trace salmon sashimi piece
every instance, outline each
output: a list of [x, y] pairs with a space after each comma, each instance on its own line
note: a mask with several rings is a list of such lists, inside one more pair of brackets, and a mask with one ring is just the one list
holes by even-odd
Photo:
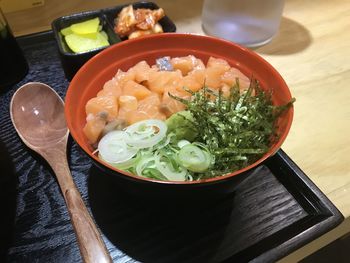
[[164, 120], [175, 113], [186, 109], [186, 106], [181, 102], [169, 96], [169, 93], [175, 96], [185, 99], [190, 99], [191, 93], [186, 91], [186, 88], [193, 92], [197, 92], [205, 86], [217, 93], [220, 88], [223, 93], [223, 96], [228, 97], [234, 84], [239, 80], [241, 91], [246, 90], [250, 84], [250, 79], [242, 73], [239, 69], [231, 67], [225, 59], [210, 57], [205, 65], [202, 60], [197, 58], [192, 55], [169, 59], [174, 71], [160, 70], [156, 64], [151, 66], [145, 61], [140, 61], [126, 72], [119, 69], [114, 77], [105, 83], [102, 90], [98, 92], [97, 97], [90, 99], [85, 106], [87, 121], [83, 131], [90, 142], [94, 144], [99, 140], [107, 126], [117, 121], [120, 121], [129, 125], [142, 120], [151, 119], [157, 119]]
[[138, 83], [140, 83], [149, 79], [149, 74], [156, 71], [156, 69], [152, 69], [146, 61], [141, 61], [127, 71], [134, 75], [134, 80]]
[[193, 71], [189, 72], [189, 74], [183, 78], [184, 82], [184, 86], [189, 89], [195, 92], [199, 90], [204, 87], [205, 83], [206, 71], [205, 69], [194, 69]]
[[126, 114], [126, 120], [128, 124], [129, 125], [130, 125], [139, 121], [150, 119], [156, 119], [163, 120], [163, 122], [166, 118], [166, 116], [162, 113], [158, 111], [148, 112], [136, 110], [132, 111], [128, 111]]
[[166, 116], [158, 110], [161, 103], [161, 101], [160, 97], [157, 93], [153, 93], [153, 94], [149, 96], [144, 99], [139, 101], [138, 106], [138, 111], [146, 113], [149, 117], [151, 119], [156, 119], [165, 120], [166, 118]]
[[219, 58], [210, 57], [207, 63], [205, 82], [206, 85], [211, 88], [216, 89], [220, 88], [221, 84], [221, 76], [227, 71], [231, 68], [227, 61], [224, 60]]
[[[233, 87], [233, 86], [223, 83], [221, 87], [220, 88], [222, 92], [222, 95], [227, 98], [231, 95], [231, 90]], [[241, 86], [240, 88], [240, 92], [247, 90], [247, 88], [243, 89], [242, 88]], [[218, 94], [219, 91], [215, 89], [211, 89]], [[254, 89], [252, 92], [253, 96], [254, 94]], [[213, 99], [215, 98], [213, 97], [212, 97]]]
[[114, 78], [115, 78], [116, 82], [116, 84], [122, 88], [125, 84], [127, 82], [131, 80], [135, 81], [135, 72], [128, 70], [127, 72], [121, 71], [123, 70], [118, 69], [117, 73]]
[[240, 69], [234, 68], [232, 67], [221, 76], [222, 83], [226, 84], [232, 87], [232, 86], [236, 84], [236, 80], [238, 77], [240, 88], [241, 90], [245, 90], [249, 87], [250, 83], [250, 79], [239, 70]]
[[221, 77], [223, 74], [223, 73], [220, 68], [219, 68], [211, 67], [213, 68], [208, 68], [206, 69], [205, 80], [205, 86], [206, 86], [213, 89], [218, 89], [220, 88], [222, 83], [221, 78]]
[[184, 110], [186, 107], [183, 103], [169, 96], [169, 92], [172, 95], [185, 99], [189, 99], [190, 98], [190, 94], [181, 92], [176, 89], [172, 89], [168, 90], [163, 94], [162, 101], [159, 107], [161, 113], [166, 114], [164, 115], [168, 118], [173, 114], [180, 111]]
[[158, 109], [159, 106], [161, 102], [160, 96], [156, 93], [153, 92], [152, 94], [144, 99], [139, 101], [137, 110], [144, 111], [147, 113], [152, 113], [150, 112], [154, 109]]
[[117, 80], [114, 78], [105, 83], [102, 90], [101, 90], [97, 93], [97, 97], [102, 96], [107, 96], [112, 95], [118, 98], [122, 93], [122, 91], [120, 85], [118, 85]]
[[99, 114], [95, 116], [93, 114], [89, 114], [87, 118], [87, 121], [83, 129], [83, 131], [85, 135], [91, 144], [95, 144], [101, 136], [102, 132], [106, 126], [107, 120], [106, 116]]
[[161, 71], [155, 72], [150, 74], [149, 79], [147, 83], [148, 88], [152, 91], [158, 93], [159, 95], [163, 95], [163, 94], [166, 89], [175, 88], [182, 88], [183, 86], [183, 78], [180, 70], [175, 70], [177, 71]]
[[130, 125], [136, 122], [143, 120], [150, 119], [154, 119], [165, 120], [166, 116], [162, 113], [159, 110], [159, 106], [161, 102], [161, 101], [158, 94], [154, 93], [152, 93], [152, 94], [144, 99], [139, 101], [136, 109], [125, 111], [120, 112], [120, 114], [124, 114], [124, 117], [128, 124]]
[[130, 80], [126, 82], [123, 88], [123, 93], [121, 94], [126, 95], [133, 96], [137, 98], [137, 100], [141, 100], [148, 96], [152, 94], [152, 93], [149, 89], [142, 85], [132, 80]]
[[226, 84], [223, 84], [221, 88], [223, 96], [227, 98], [230, 96], [231, 92], [231, 88], [233, 87]]
[[227, 61], [223, 59], [219, 58], [210, 57], [208, 60], [207, 64], [207, 68], [213, 68], [211, 67], [220, 68], [222, 72], [228, 71], [231, 67]]
[[119, 105], [120, 109], [136, 110], [138, 106], [138, 101], [136, 97], [135, 96], [123, 95], [119, 97]]
[[136, 110], [132, 110], [125, 113], [125, 118], [127, 122], [128, 125], [130, 125], [137, 122], [144, 120], [150, 119], [150, 116], [145, 112]]
[[127, 118], [126, 116], [127, 112], [137, 110], [138, 104], [137, 98], [133, 96], [123, 95], [119, 97], [119, 109], [118, 118], [126, 120]]
[[198, 91], [199, 90], [204, 86], [202, 85], [196, 81], [194, 77], [188, 75], [183, 78], [184, 88], [188, 89], [194, 92]]
[[182, 75], [185, 76], [191, 71], [195, 69], [204, 69], [205, 67], [204, 63], [199, 59], [198, 59], [192, 55], [187, 55], [189, 56], [179, 57], [175, 57], [170, 60], [171, 65], [172, 65], [175, 70], [177, 69], [181, 71]]
[[107, 120], [110, 121], [114, 120], [118, 115], [118, 98], [114, 96], [110, 95], [108, 96], [103, 96], [95, 97], [89, 100], [86, 105], [85, 109], [86, 111], [86, 115], [92, 114], [93, 116], [97, 116], [97, 114], [101, 114], [102, 113], [107, 114]]
[[112, 96], [118, 97], [118, 94], [120, 95], [118, 91], [118, 93], [117, 96], [113, 95], [115, 94], [113, 90], [107, 90], [103, 89], [98, 92], [96, 97], [111, 96]]
[[196, 58], [195, 66], [194, 66], [193, 70], [205, 69], [206, 67], [202, 60], [198, 58]]

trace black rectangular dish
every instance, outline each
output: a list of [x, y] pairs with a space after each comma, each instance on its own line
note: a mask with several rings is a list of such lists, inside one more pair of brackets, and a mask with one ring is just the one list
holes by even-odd
[[[201, 202], [190, 200], [186, 203], [168, 204], [166, 199], [152, 203], [129, 196], [110, 183], [107, 176], [99, 176], [99, 171], [72, 140], [68, 145], [70, 166], [74, 179], [102, 234], [108, 249], [115, 262], [273, 262], [285, 256], [332, 229], [342, 222], [343, 217], [337, 209], [285, 153], [281, 150], [257, 168], [252, 175], [240, 184], [234, 193], [220, 200]], [[12, 88], [1, 93], [0, 104], [2, 114], [0, 118], [0, 157], [5, 173], [2, 177], [1, 190], [7, 205], [3, 207], [3, 217], [8, 218], [7, 225], [1, 224], [8, 232], [4, 239], [8, 248], [7, 257], [8, 262], [81, 262], [78, 246], [65, 204], [52, 171], [42, 159], [23, 145], [12, 126], [9, 114], [9, 103], [12, 95], [19, 86], [30, 81], [44, 82], [52, 86], [63, 99], [69, 83], [65, 78], [55, 46], [55, 41], [52, 31], [24, 37], [18, 39], [28, 61], [30, 69], [26, 78]]]
[[[56, 43], [66, 78], [71, 81], [75, 74], [85, 62], [101, 51], [105, 49], [106, 47], [97, 48], [89, 51], [78, 53], [73, 53], [67, 45], [61, 32], [61, 30], [73, 24], [81, 22], [98, 17], [100, 21], [103, 30], [108, 37], [109, 44], [112, 45], [128, 39], [118, 35], [114, 30], [115, 24], [115, 20], [122, 9], [130, 4], [126, 4], [124, 5], [119, 5], [114, 7], [96, 10], [77, 13], [57, 18], [51, 23], [52, 30], [56, 40]], [[176, 32], [176, 26], [166, 14], [166, 9], [165, 11], [165, 16], [159, 20], [159, 24], [161, 25], [164, 32]], [[132, 3], [133, 9], [139, 9], [141, 8], [154, 10], [159, 8], [159, 6], [152, 2], [137, 2]]]

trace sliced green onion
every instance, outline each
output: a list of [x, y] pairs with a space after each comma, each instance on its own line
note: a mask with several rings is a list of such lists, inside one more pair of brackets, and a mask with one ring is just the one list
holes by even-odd
[[177, 145], [180, 149], [184, 147], [185, 145], [192, 144], [187, 140], [183, 140], [185, 139], [178, 141]]
[[111, 164], [123, 163], [132, 158], [137, 153], [138, 149], [134, 147], [130, 147], [125, 141], [128, 136], [125, 132], [121, 131], [112, 131], [103, 136], [98, 145], [99, 157], [100, 155], [101, 159]]
[[139, 151], [134, 157], [124, 162], [116, 163], [115, 163], [111, 165], [119, 169], [123, 170], [127, 170], [134, 167], [139, 160], [141, 159], [141, 155]]
[[153, 146], [153, 150], [156, 150], [161, 149], [167, 146], [171, 141], [172, 137], [176, 136], [175, 135], [175, 134], [170, 133], [157, 144]]
[[150, 168], [155, 168], [155, 164], [154, 157], [149, 155], [145, 155], [141, 157], [141, 158], [136, 165], [135, 170], [137, 175], [145, 177], [145, 175], [143, 173], [145, 169]]
[[132, 125], [127, 127], [125, 131], [129, 136], [126, 139], [126, 143], [132, 146], [139, 148], [146, 148], [151, 147], [155, 145], [161, 141], [166, 135], [167, 129], [167, 125], [162, 121], [154, 119], [150, 119], [135, 123]]
[[155, 168], [147, 168], [143, 170], [143, 175], [146, 177], [159, 180], [167, 180], [167, 178], [162, 175], [160, 171], [159, 171]]
[[186, 180], [187, 170], [184, 168], [180, 166], [168, 156], [162, 155], [158, 153], [154, 158], [156, 167], [158, 171], [160, 171], [164, 177], [171, 181], [184, 181]]
[[212, 160], [211, 156], [209, 152], [201, 149], [197, 146], [192, 144], [188, 144], [181, 148], [178, 154], [178, 160], [180, 164], [189, 170], [195, 172], [202, 172], [206, 171], [209, 167], [212, 161]]

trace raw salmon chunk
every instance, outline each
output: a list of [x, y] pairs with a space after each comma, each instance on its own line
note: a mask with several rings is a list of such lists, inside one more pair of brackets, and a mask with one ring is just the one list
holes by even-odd
[[125, 113], [125, 118], [127, 122], [128, 125], [130, 125], [137, 122], [144, 120], [150, 119], [150, 116], [145, 112], [136, 110], [132, 110]]
[[175, 89], [169, 89], [164, 94], [162, 98], [162, 101], [159, 107], [161, 113], [162, 112], [167, 118], [169, 117], [173, 114], [180, 111], [184, 110], [186, 107], [184, 104], [177, 100], [169, 96], [169, 92], [172, 95], [185, 99], [187, 99], [191, 96], [187, 93], [181, 92], [179, 90]]
[[107, 120], [103, 116], [99, 115], [93, 116], [95, 115], [89, 114], [87, 118], [87, 122], [84, 127], [83, 130], [84, 133], [87, 138], [91, 144], [92, 144], [96, 143], [101, 135], [104, 128], [106, 124]]
[[119, 97], [119, 103], [120, 109], [136, 110], [138, 106], [138, 102], [136, 97], [127, 95], [123, 95]]
[[148, 82], [148, 88], [152, 91], [158, 93], [159, 95], [163, 95], [164, 91], [167, 89], [180, 87], [181, 89], [183, 86], [183, 81], [181, 71], [177, 70], [175, 71], [160, 71], [150, 74]]
[[122, 91], [120, 85], [118, 85], [117, 80], [114, 78], [105, 83], [102, 90], [98, 92], [97, 96], [107, 96], [112, 95], [118, 98], [121, 95]]
[[178, 100], [171, 97], [169, 93], [175, 96], [186, 100], [190, 99], [193, 93], [199, 91], [205, 86], [217, 94], [220, 89], [225, 97], [230, 96], [231, 89], [238, 78], [241, 90], [246, 90], [249, 86], [251, 80], [238, 69], [230, 66], [226, 60], [219, 58], [210, 57], [205, 65], [202, 60], [192, 55], [170, 58], [170, 62], [173, 70], [169, 71], [159, 69], [157, 64], [151, 65], [144, 61], [139, 62], [125, 72], [119, 69], [114, 77], [105, 83], [102, 89], [98, 93], [96, 97], [89, 100], [86, 105], [87, 122], [83, 130], [90, 143], [95, 144], [104, 133], [111, 127], [113, 128], [115, 123], [121, 123], [124, 125], [130, 125], [141, 120], [154, 119], [164, 120], [175, 113], [186, 109], [186, 106]]
[[[151, 119], [156, 119], [165, 120], [166, 116], [159, 111], [159, 106], [161, 102], [158, 94], [152, 93], [151, 95], [137, 102], [137, 108], [135, 108], [135, 103], [131, 101], [126, 105], [121, 106], [119, 114], [119, 118], [125, 119], [129, 125], [142, 120]], [[125, 96], [121, 96], [121, 98]]]
[[226, 84], [223, 84], [221, 88], [223, 96], [227, 98], [228, 96], [229, 98], [231, 91], [231, 87], [233, 87]]
[[207, 64], [207, 68], [211, 68], [214, 67], [220, 69], [221, 69], [222, 72], [224, 72], [230, 69], [231, 68], [227, 61], [223, 59], [219, 58], [210, 57], [208, 60]]
[[128, 81], [133, 80], [134, 82], [135, 78], [135, 72], [128, 70], [130, 71], [125, 72], [119, 69], [117, 72], [117, 73], [114, 78], [116, 79], [116, 83], [122, 88], [125, 84]]
[[221, 77], [223, 74], [231, 68], [227, 61], [223, 60], [224, 59], [210, 57], [207, 63], [206, 73], [205, 80], [206, 85], [211, 88], [216, 89], [220, 88], [221, 84], [222, 84]]
[[92, 114], [93, 116], [97, 116], [97, 114], [103, 113], [107, 114], [107, 120], [110, 121], [115, 119], [118, 115], [118, 100], [115, 96], [109, 95], [111, 96], [103, 96], [95, 97], [89, 100], [86, 105], [85, 110], [86, 108], [86, 113], [87, 115]]
[[159, 105], [161, 102], [159, 94], [158, 94], [154, 92], [151, 95], [144, 99], [139, 101], [138, 108], [139, 109], [148, 111], [148, 109], [153, 107], [154, 106], [159, 106]]
[[144, 86], [132, 80], [130, 80], [126, 82], [123, 88], [123, 95], [127, 95], [136, 97], [138, 99], [136, 100], [141, 100], [150, 95], [152, 92]]
[[224, 83], [232, 87], [236, 82], [237, 77], [238, 79], [241, 90], [247, 89], [249, 87], [250, 83], [250, 81], [248, 77], [244, 75], [241, 71], [237, 69], [232, 67], [221, 76], [222, 83]]
[[118, 119], [122, 119], [125, 120], [127, 119], [127, 115], [126, 115], [129, 111], [133, 111], [137, 110], [138, 104], [137, 98], [133, 96], [123, 95], [119, 97], [119, 108]]
[[149, 78], [150, 73], [155, 71], [155, 69], [152, 69], [146, 61], [142, 61], [138, 63], [133, 67], [128, 70], [128, 73], [130, 70], [130, 73], [134, 74], [134, 78], [137, 83], [140, 83], [144, 81], [147, 81]]
[[144, 99], [139, 101], [137, 110], [142, 114], [146, 114], [148, 117], [148, 119], [156, 119], [165, 120], [166, 118], [166, 116], [162, 113], [160, 112], [159, 107], [161, 103], [160, 97], [158, 94], [154, 93], [153, 94], [149, 96]]
[[193, 71], [189, 72], [189, 74], [183, 78], [184, 82], [184, 87], [185, 87], [195, 92], [201, 89], [205, 84], [206, 70], [204, 69], [194, 69]]
[[180, 57], [175, 57], [170, 60], [171, 65], [172, 65], [175, 70], [177, 69], [181, 71], [182, 75], [185, 76], [191, 71], [195, 69], [204, 69], [205, 67], [204, 63], [199, 59], [198, 59], [192, 55], [188, 55], [190, 56]]

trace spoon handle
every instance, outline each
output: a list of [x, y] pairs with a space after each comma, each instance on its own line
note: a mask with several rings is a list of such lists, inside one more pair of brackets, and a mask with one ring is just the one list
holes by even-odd
[[65, 150], [59, 150], [67, 145], [63, 142], [63, 146], [55, 148], [45, 152], [43, 155], [53, 169], [55, 173], [67, 206], [76, 235], [81, 254], [84, 262], [89, 263], [102, 263], [113, 262], [107, 250], [99, 232], [82, 199], [81, 195], [77, 189], [70, 172], [68, 164]]
[[113, 262], [98, 231], [96, 226], [93, 221], [85, 206], [81, 197], [75, 186], [74, 188], [70, 188], [65, 191], [64, 195], [72, 222], [74, 228], [76, 233], [79, 246], [84, 262], [89, 263], [104, 263]]

